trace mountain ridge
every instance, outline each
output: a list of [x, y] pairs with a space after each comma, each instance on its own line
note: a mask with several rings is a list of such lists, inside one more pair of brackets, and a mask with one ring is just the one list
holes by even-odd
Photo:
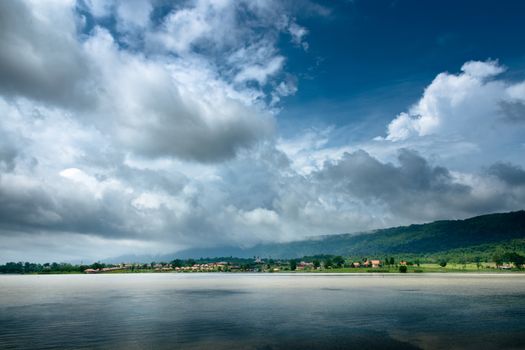
[[393, 227], [357, 233], [347, 233], [315, 236], [304, 240], [281, 243], [273, 243], [259, 244], [249, 248], [243, 248], [232, 246], [226, 246], [211, 248], [197, 248], [180, 251], [172, 254], [137, 256], [123, 256], [103, 260], [107, 262], [138, 261], [142, 262], [159, 261], [168, 261], [178, 258], [186, 259], [191, 258], [230, 256], [244, 258], [256, 256], [278, 258], [298, 258], [303, 256], [324, 254], [341, 255], [402, 254], [426, 254], [466, 248], [525, 238], [525, 210], [511, 212], [487, 214], [460, 220], [440, 220], [428, 223]]

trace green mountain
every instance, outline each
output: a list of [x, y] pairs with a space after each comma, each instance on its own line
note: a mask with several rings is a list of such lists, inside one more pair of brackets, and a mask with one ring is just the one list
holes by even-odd
[[316, 237], [306, 240], [283, 243], [263, 244], [244, 249], [237, 247], [230, 246], [205, 249], [192, 249], [164, 256], [146, 256], [121, 257], [110, 260], [121, 261], [169, 261], [175, 258], [191, 258], [231, 256], [242, 258], [247, 258], [255, 256], [278, 258], [297, 258], [301, 257], [326, 254], [348, 256], [372, 256], [383, 257], [387, 255], [394, 255], [407, 257], [427, 257], [488, 256], [498, 249], [509, 250], [525, 253], [525, 210], [513, 212], [484, 215], [462, 220], [446, 220], [423, 224], [375, 230], [371, 232], [355, 234], [337, 234]]
[[287, 258], [326, 254], [349, 256], [395, 254], [412, 254], [425, 255], [431, 253], [470, 248], [490, 244], [496, 244], [518, 239], [525, 239], [525, 210], [513, 212], [484, 215], [462, 220], [446, 220], [429, 223], [376, 230], [371, 232], [358, 234], [340, 234], [321, 236], [311, 239], [286, 243], [264, 244], [245, 249], [240, 249], [236, 247], [224, 247], [212, 249], [189, 250], [175, 255], [182, 257], [193, 257], [232, 256], [245, 257], [258, 256], [280, 258]]

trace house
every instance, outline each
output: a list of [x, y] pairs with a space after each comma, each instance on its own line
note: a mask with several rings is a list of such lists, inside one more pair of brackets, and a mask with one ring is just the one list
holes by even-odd
[[381, 261], [379, 260], [371, 260], [370, 262], [372, 266], [372, 268], [377, 268], [381, 266]]
[[299, 270], [313, 269], [314, 268], [314, 264], [311, 262], [306, 262], [302, 261], [297, 264], [296, 269]]
[[96, 269], [87, 269], [83, 271], [87, 274], [92, 274], [100, 272]]
[[407, 266], [409, 264], [405, 261], [403, 260], [399, 262], [399, 265], [403, 266]]
[[358, 268], [362, 265], [358, 262], [353, 262], [352, 265], [353, 268]]

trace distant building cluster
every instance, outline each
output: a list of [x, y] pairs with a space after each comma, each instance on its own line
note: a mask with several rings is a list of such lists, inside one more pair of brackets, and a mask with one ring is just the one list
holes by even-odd
[[365, 261], [361, 262], [353, 262], [350, 267], [357, 268], [363, 267], [368, 268], [378, 268], [382, 266], [382, 264], [381, 260], [371, 260], [365, 259]]
[[311, 270], [315, 269], [314, 265], [312, 262], [308, 262], [302, 261], [298, 263], [297, 262], [296, 270]]
[[120, 265], [112, 267], [106, 267], [98, 269], [95, 269], [89, 268], [83, 271], [86, 272], [84, 273], [90, 274], [107, 272], [116, 271], [120, 271], [127, 270], [132, 268], [132, 265], [120, 264]]
[[231, 268], [235, 268], [237, 266], [229, 266], [227, 262], [213, 262], [215, 263], [210, 263], [196, 264], [189, 266], [176, 267], [173, 269], [177, 272], [187, 272], [191, 271], [196, 272], [206, 272], [221, 271], [229, 267], [231, 270]]
[[[227, 261], [213, 261], [214, 259], [201, 259], [197, 261], [192, 259], [184, 260], [176, 259], [169, 263], [163, 262], [159, 263], [153, 262], [148, 264], [128, 263], [123, 263], [116, 265], [108, 265], [101, 263], [95, 263], [89, 266], [81, 266], [78, 272], [89, 274], [120, 272], [175, 272], [179, 273], [186, 272], [269, 272], [292, 271], [310, 271], [348, 268], [353, 269], [375, 269], [386, 267], [388, 273], [393, 265], [401, 272], [407, 272], [407, 267], [416, 265], [420, 267], [419, 258], [414, 262], [403, 260], [395, 262], [393, 257], [383, 260], [364, 257], [356, 261], [342, 256], [320, 256], [311, 258], [305, 257], [301, 261], [294, 259], [287, 259], [278, 260], [256, 257], [252, 259], [242, 258], [215, 258], [216, 260], [223, 259]], [[487, 265], [486, 268], [494, 268], [504, 270], [521, 269], [525, 258], [517, 254], [503, 257], [505, 261], [513, 259], [517, 262], [498, 262], [492, 267]], [[53, 267], [57, 269], [58, 264], [51, 265], [45, 264], [42, 268], [43, 272]], [[443, 269], [448, 263], [443, 259], [436, 263]], [[477, 268], [480, 269], [481, 264], [478, 260]], [[462, 266], [465, 270], [466, 263]]]

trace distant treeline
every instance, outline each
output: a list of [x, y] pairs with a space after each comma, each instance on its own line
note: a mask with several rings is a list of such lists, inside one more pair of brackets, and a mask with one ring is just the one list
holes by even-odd
[[226, 266], [242, 271], [265, 271], [274, 269], [295, 271], [300, 262], [311, 263], [311, 267], [317, 269], [321, 268], [325, 269], [336, 268], [352, 267], [354, 262], [364, 262], [371, 259], [379, 259], [382, 266], [396, 266], [401, 262], [406, 265], [419, 265], [425, 263], [433, 263], [444, 266], [449, 262], [459, 264], [477, 263], [479, 267], [483, 263], [493, 262], [497, 266], [504, 264], [512, 264], [519, 268], [525, 266], [525, 255], [523, 251], [523, 240], [500, 245], [488, 244], [481, 250], [479, 246], [475, 249], [460, 249], [429, 255], [404, 254], [357, 256], [321, 255], [305, 256], [299, 259], [283, 259], [261, 258], [211, 257], [195, 259], [177, 259], [167, 262], [135, 263], [109, 264], [98, 262], [88, 265], [78, 265], [67, 263], [51, 263], [9, 262], [0, 266], [0, 273], [7, 274], [39, 274], [82, 273], [88, 269], [99, 270], [106, 268], [121, 268], [131, 272], [150, 271], [158, 270], [164, 267], [174, 268], [221, 262], [226, 263]]
[[60, 273], [80, 273], [85, 271], [86, 269], [91, 268], [97, 269], [102, 268], [108, 266], [108, 265], [100, 263], [96, 263], [89, 265], [78, 265], [67, 263], [56, 263], [58, 262], [39, 264], [40, 263], [20, 262], [9, 262], [3, 265], [0, 265], [0, 273], [21, 274], [31, 274], [36, 273], [40, 274], [53, 273], [53, 274]]

